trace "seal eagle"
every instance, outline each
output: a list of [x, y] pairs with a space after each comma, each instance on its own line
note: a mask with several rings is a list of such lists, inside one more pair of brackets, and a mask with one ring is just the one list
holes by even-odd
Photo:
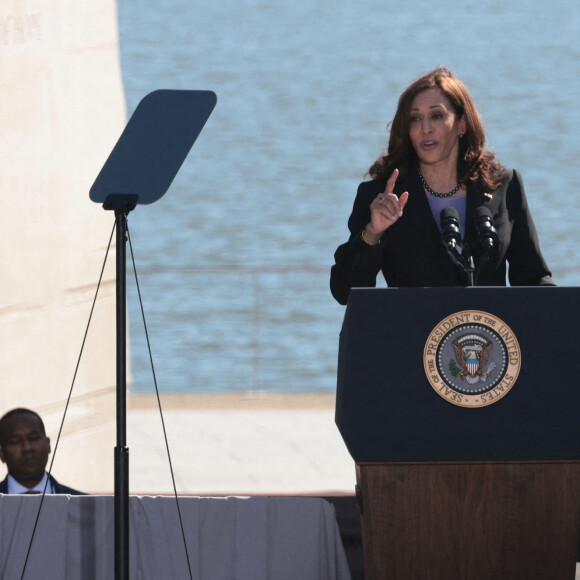
[[478, 376], [488, 376], [489, 373], [483, 372], [481, 369], [485, 367], [489, 359], [490, 351], [493, 343], [489, 342], [480, 350], [474, 348], [466, 347], [464, 350], [453, 341], [452, 345], [455, 351], [457, 364], [463, 369], [457, 376], [463, 378], [469, 375], [472, 379]]

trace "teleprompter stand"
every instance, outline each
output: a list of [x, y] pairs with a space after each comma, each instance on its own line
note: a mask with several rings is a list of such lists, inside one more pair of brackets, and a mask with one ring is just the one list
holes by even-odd
[[[444, 579], [463, 578], [471, 580], [574, 579], [580, 526], [580, 393], [577, 370], [569, 356], [576, 351], [580, 326], [580, 288], [557, 287], [499, 288], [418, 288], [352, 289], [340, 337], [336, 422], [356, 466], [366, 577], [370, 580]], [[443, 339], [449, 331], [450, 341], [482, 333], [476, 320], [487, 320], [504, 340], [515, 334], [520, 349], [511, 340], [508, 358], [521, 360], [519, 375], [506, 395], [488, 406], [465, 408], [440, 395], [453, 396], [440, 378], [432, 387], [426, 374], [425, 356], [434, 350], [447, 376], [460, 370], [447, 360]], [[488, 392], [486, 399], [502, 394], [502, 384], [509, 384], [507, 380]], [[484, 394], [486, 382], [480, 381], [473, 388]], [[465, 317], [456, 313], [475, 312], [464, 327]], [[494, 321], [497, 317], [512, 330]]]
[[210, 91], [158, 90], [145, 96], [137, 107], [90, 190], [90, 200], [103, 204], [103, 209], [114, 211], [116, 228], [116, 322], [117, 442], [114, 459], [115, 489], [115, 580], [129, 580], [129, 453], [126, 437], [126, 262], [127, 216], [137, 205], [154, 203], [165, 194], [214, 108], [217, 100], [215, 93]]

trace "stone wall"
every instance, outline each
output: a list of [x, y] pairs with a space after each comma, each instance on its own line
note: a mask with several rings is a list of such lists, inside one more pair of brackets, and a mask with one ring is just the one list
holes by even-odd
[[[0, 193], [2, 200], [0, 219], [0, 414], [16, 406], [31, 407], [43, 416], [54, 451], [60, 424], [82, 344], [108, 241], [114, 224], [114, 216], [89, 200], [89, 189], [124, 127], [126, 114], [120, 67], [115, 0], [3, 0], [0, 6], [0, 74], [2, 93], [0, 100]], [[113, 451], [115, 443], [115, 256], [114, 247], [110, 254], [53, 466], [53, 475], [67, 485], [90, 492], [113, 491]]]

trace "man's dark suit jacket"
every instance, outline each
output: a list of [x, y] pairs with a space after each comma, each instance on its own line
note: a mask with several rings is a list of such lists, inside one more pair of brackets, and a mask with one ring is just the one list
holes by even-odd
[[[377, 195], [385, 191], [386, 179], [378, 179], [360, 184], [348, 224], [351, 234], [348, 242], [339, 246], [335, 254], [335, 263], [331, 271], [331, 292], [339, 303], [346, 305], [351, 287], [375, 287], [377, 274], [381, 269], [389, 287], [467, 286], [468, 278], [464, 271], [454, 263], [442, 243], [440, 233], [416, 170], [411, 172], [406, 181], [395, 186], [396, 195], [409, 190], [409, 197], [401, 218], [387, 230], [380, 244], [371, 247], [361, 239], [361, 233], [370, 220], [370, 204]], [[481, 183], [468, 188], [464, 242], [470, 244], [476, 237], [474, 221], [478, 207], [487, 207], [491, 212], [499, 239], [499, 251], [496, 258], [481, 267], [477, 282], [477, 286], [506, 286], [506, 260], [509, 264], [509, 281], [512, 286], [553, 285], [550, 272], [542, 256], [535, 227], [528, 206], [520, 174], [516, 171], [506, 170], [501, 186], [493, 191], [486, 191]]]
[[[55, 494], [83, 495], [87, 495], [86, 494], [77, 490], [68, 487], [61, 484], [56, 481], [54, 477], [50, 476], [50, 480], [52, 484]], [[7, 477], [2, 481], [0, 483], [0, 494], [8, 494], [8, 479]]]

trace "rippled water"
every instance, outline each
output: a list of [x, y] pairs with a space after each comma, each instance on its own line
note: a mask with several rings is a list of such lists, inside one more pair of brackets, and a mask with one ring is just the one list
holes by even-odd
[[[344, 309], [334, 302], [328, 290], [328, 273], [335, 247], [347, 238], [346, 223], [359, 181], [387, 141], [386, 125], [394, 112], [399, 92], [420, 74], [440, 64], [448, 65], [467, 83], [486, 122], [489, 145], [505, 165], [521, 170], [544, 252], [559, 285], [580, 285], [580, 257], [577, 248], [580, 197], [576, 194], [580, 123], [577, 99], [580, 89], [579, 9], [576, 0], [532, 0], [465, 2], [446, 0], [436, 4], [423, 0], [398, 3], [381, 0], [309, 0], [282, 1], [118, 0], [123, 76], [129, 115], [146, 93], [159, 88], [206, 89], [216, 91], [219, 103], [167, 195], [154, 205], [138, 207], [130, 216], [130, 227], [160, 389], [168, 391], [282, 390], [299, 391], [334, 391], [338, 337]], [[129, 283], [133, 385], [134, 391], [151, 391], [152, 381], [135, 291]]]

